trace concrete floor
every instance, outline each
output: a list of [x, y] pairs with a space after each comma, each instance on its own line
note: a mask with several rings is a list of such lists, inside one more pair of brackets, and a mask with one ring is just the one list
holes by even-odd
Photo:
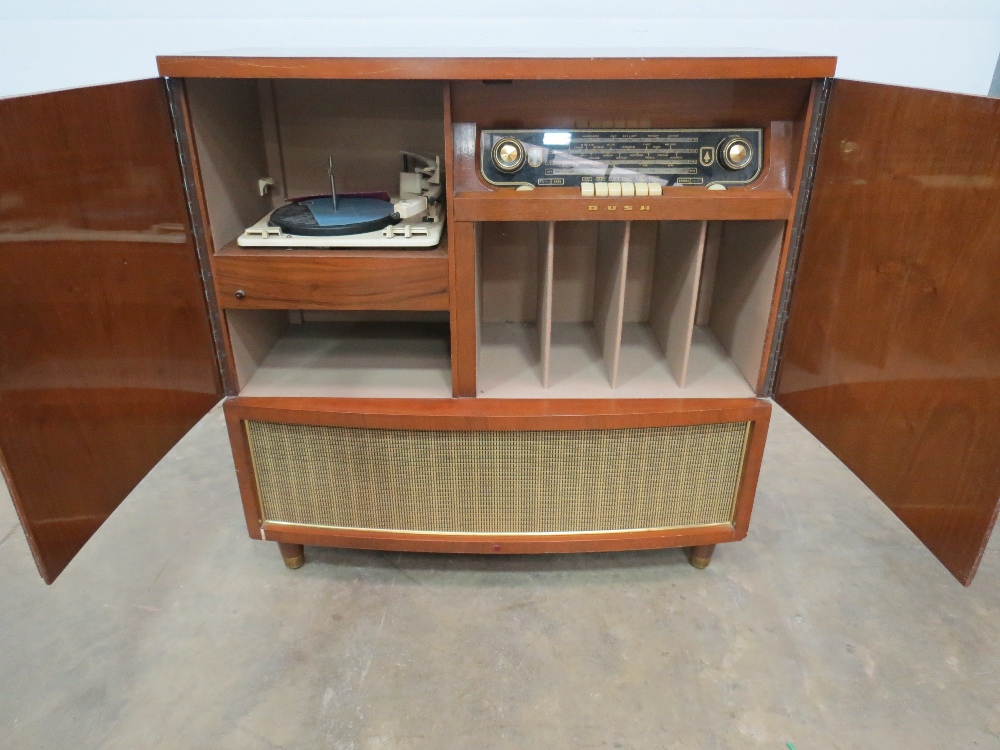
[[156, 468], [51, 588], [40, 582], [8, 501], [0, 501], [0, 746], [5, 748], [420, 749], [695, 748], [885, 748], [1000, 748], [1000, 545], [992, 544], [972, 589], [962, 589], [863, 485], [781, 410], [776, 410], [750, 534], [746, 542], [720, 547], [709, 570], [695, 571], [679, 551], [521, 558], [452, 557], [306, 549], [310, 562], [298, 572], [284, 569], [274, 545], [247, 539], [221, 413], [216, 409]]

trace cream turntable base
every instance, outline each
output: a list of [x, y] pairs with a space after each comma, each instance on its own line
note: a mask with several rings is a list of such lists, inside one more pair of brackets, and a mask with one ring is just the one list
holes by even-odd
[[432, 159], [404, 151], [404, 169], [400, 174], [399, 195], [391, 198], [386, 192], [337, 193], [332, 160], [327, 164], [331, 185], [331, 194], [297, 198], [270, 212], [243, 233], [237, 240], [241, 247], [283, 248], [298, 247], [321, 248], [351, 247], [431, 249], [439, 244], [443, 230], [442, 189], [440, 157]]

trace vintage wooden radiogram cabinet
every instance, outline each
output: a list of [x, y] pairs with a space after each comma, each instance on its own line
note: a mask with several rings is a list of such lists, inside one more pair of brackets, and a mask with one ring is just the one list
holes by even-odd
[[849, 466], [964, 584], [970, 583], [996, 518], [1000, 486], [1000, 101], [838, 80], [833, 58], [723, 55], [600, 59], [198, 56], [159, 58], [159, 79], [0, 100], [0, 431], [3, 469], [42, 576], [50, 583], [143, 476], [222, 397], [250, 536], [278, 544], [290, 568], [303, 562], [303, 545], [500, 554], [686, 547], [695, 567], [707, 566], [715, 546], [747, 535], [773, 397]]

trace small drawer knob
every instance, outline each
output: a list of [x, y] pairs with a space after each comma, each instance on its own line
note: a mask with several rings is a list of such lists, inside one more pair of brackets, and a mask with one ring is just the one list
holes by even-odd
[[239, 300], [243, 300], [246, 296], [246, 294], [244, 290], [240, 289], [235, 292], [235, 297]]

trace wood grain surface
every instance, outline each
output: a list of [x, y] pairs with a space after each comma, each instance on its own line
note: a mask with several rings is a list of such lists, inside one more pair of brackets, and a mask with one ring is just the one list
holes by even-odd
[[159, 75], [177, 77], [259, 78], [423, 79], [455, 80], [562, 79], [598, 80], [639, 79], [663, 79], [818, 78], [832, 76], [836, 65], [836, 57], [710, 57], [651, 57], [617, 58], [460, 57], [444, 58], [422, 57], [313, 57], [159, 56], [157, 60]]
[[225, 408], [228, 416], [241, 419], [332, 426], [422, 430], [490, 430], [495, 431], [613, 429], [682, 425], [769, 419], [770, 405], [765, 399], [476, 399], [246, 398], [227, 399]]
[[1000, 494], [1000, 139], [1000, 101], [982, 98], [836, 80], [831, 95], [785, 337], [776, 400], [832, 450], [874, 491], [964, 585], [970, 584], [996, 519]]
[[50, 583], [146, 473], [220, 399], [221, 385], [163, 81], [150, 80], [0, 101], [0, 180], [5, 196], [0, 205], [0, 443], [4, 473], [41, 574]]
[[445, 247], [423, 251], [362, 250], [348, 251], [257, 249], [230, 247], [212, 256], [211, 260], [219, 304], [224, 308], [242, 309], [267, 308], [351, 310], [449, 310], [449, 258]]

